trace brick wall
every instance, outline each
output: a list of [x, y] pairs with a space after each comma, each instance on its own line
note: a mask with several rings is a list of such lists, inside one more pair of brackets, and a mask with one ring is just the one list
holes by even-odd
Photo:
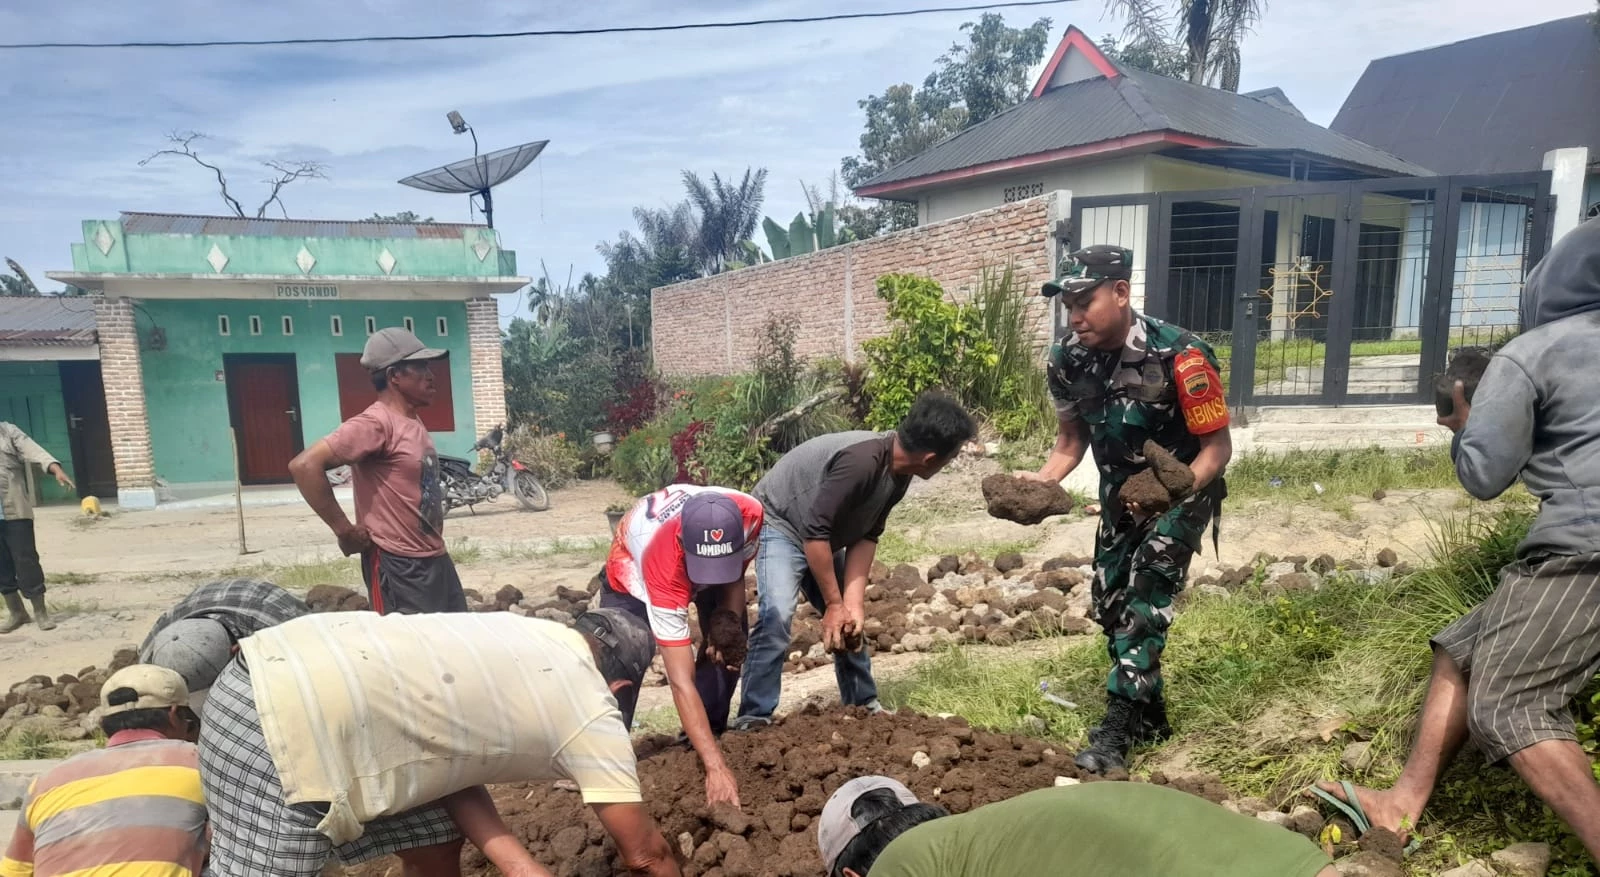
[[[1010, 260], [1023, 292], [1032, 296], [1051, 273], [1055, 246], [1051, 233], [1056, 220], [1071, 215], [1067, 192], [1054, 193], [942, 222], [781, 261], [657, 289], [652, 294], [652, 338], [656, 367], [669, 375], [735, 373], [750, 367], [764, 323], [771, 317], [793, 315], [800, 321], [795, 352], [804, 358], [833, 357], [855, 359], [864, 340], [888, 333], [884, 302], [876, 296], [875, 280], [884, 273], [910, 273], [933, 277], [953, 299], [971, 293], [984, 267], [1001, 268]], [[1050, 309], [1043, 298], [1033, 297], [1039, 343], [1050, 341]]]
[[497, 304], [492, 297], [469, 299], [466, 303], [473, 407], [477, 433], [481, 434], [507, 421], [506, 398], [501, 359], [502, 343]]
[[102, 372], [110, 428], [113, 456], [119, 492], [153, 489], [155, 483], [149, 426], [144, 390], [138, 337], [132, 303], [127, 299], [110, 300], [100, 297], [96, 302], [96, 316]]

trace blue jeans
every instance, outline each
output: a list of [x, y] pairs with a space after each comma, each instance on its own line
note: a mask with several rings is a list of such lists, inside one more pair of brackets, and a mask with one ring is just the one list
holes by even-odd
[[[755, 561], [759, 603], [757, 622], [749, 640], [739, 716], [772, 717], [778, 705], [781, 691], [781, 674], [790, 647], [792, 624], [799, 596], [803, 595], [820, 613], [825, 607], [819, 586], [809, 570], [802, 545], [770, 524], [762, 529]], [[834, 654], [834, 666], [841, 702], [846, 705], [867, 705], [878, 698], [868, 650], [865, 646], [860, 652]], [[844, 554], [841, 550], [834, 557], [836, 574], [842, 587]]]

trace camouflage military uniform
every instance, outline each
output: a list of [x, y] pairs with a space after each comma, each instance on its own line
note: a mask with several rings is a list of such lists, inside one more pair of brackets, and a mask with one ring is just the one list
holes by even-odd
[[1094, 612], [1107, 637], [1112, 666], [1107, 685], [1110, 693], [1140, 703], [1161, 699], [1160, 657], [1174, 612], [1173, 603], [1224, 490], [1220, 481], [1187, 498], [1160, 517], [1137, 523], [1124, 509], [1118, 495], [1123, 482], [1146, 466], [1140, 450], [1149, 438], [1188, 464], [1199, 454], [1200, 442], [1189, 426], [1196, 412], [1180, 403], [1180, 364], [1186, 373], [1203, 373], [1212, 385], [1204, 386], [1190, 374], [1187, 388], [1204, 390], [1210, 407], [1201, 412], [1203, 432], [1226, 427], [1226, 407], [1220, 398], [1215, 355], [1206, 343], [1185, 330], [1138, 313], [1122, 351], [1099, 351], [1079, 344], [1073, 335], [1053, 346], [1048, 363], [1049, 386], [1061, 419], [1086, 422], [1100, 474], [1101, 519], [1095, 547]]

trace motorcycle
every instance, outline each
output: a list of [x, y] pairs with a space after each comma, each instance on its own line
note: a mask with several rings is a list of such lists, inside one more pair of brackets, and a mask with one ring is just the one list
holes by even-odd
[[471, 447], [473, 452], [488, 450], [493, 456], [493, 463], [484, 474], [473, 472], [473, 463], [469, 459], [439, 455], [441, 483], [447, 511], [464, 506], [475, 512], [475, 504], [494, 500], [504, 493], [510, 492], [525, 509], [539, 511], [549, 509], [550, 502], [547, 492], [527, 466], [512, 457], [503, 445], [504, 426], [499, 424]]

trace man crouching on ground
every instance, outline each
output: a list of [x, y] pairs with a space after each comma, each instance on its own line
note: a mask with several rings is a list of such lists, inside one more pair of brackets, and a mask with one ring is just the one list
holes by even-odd
[[316, 877], [331, 858], [349, 865], [391, 853], [400, 857], [405, 877], [459, 877], [462, 837], [469, 838], [506, 877], [548, 877], [502, 820], [484, 785], [565, 778], [574, 782], [615, 843], [624, 868], [654, 877], [678, 877], [674, 855], [643, 807], [632, 746], [613, 697], [650, 659], [649, 631], [624, 611], [600, 609], [580, 615], [573, 628], [507, 613], [388, 615], [360, 612], [309, 615], [260, 632], [249, 638], [210, 690], [200, 741], [200, 765], [213, 833], [212, 872], [219, 877]]

